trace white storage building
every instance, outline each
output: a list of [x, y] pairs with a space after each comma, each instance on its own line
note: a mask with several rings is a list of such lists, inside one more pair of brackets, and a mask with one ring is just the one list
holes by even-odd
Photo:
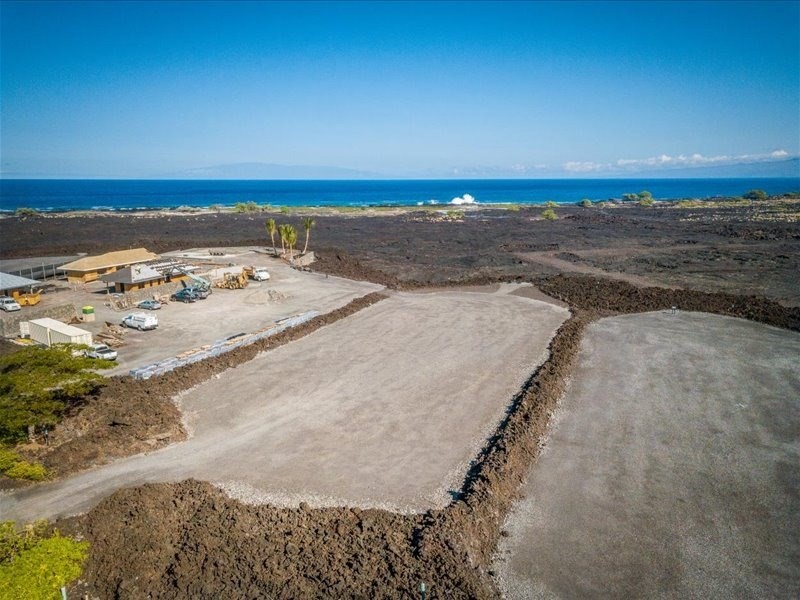
[[31, 339], [39, 343], [49, 347], [53, 344], [63, 343], [84, 344], [88, 345], [92, 344], [92, 336], [91, 332], [66, 324], [51, 318], [41, 318], [32, 320], [28, 322], [28, 329]]

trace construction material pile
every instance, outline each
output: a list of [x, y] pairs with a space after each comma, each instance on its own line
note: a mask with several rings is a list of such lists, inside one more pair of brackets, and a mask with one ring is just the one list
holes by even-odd
[[174, 370], [174, 369], [226, 353], [241, 347], [250, 345], [260, 340], [277, 334], [285, 330], [309, 321], [318, 315], [317, 311], [312, 310], [278, 320], [271, 325], [249, 334], [243, 333], [186, 351], [174, 357], [131, 370], [130, 375], [135, 379], [148, 379]]
[[128, 331], [124, 328], [116, 325], [110, 322], [106, 321], [102, 331], [95, 335], [96, 338], [110, 347], [118, 347], [124, 344], [124, 337]]

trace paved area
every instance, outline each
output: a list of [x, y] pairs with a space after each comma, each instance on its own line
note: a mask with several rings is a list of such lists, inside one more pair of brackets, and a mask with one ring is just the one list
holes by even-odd
[[507, 285], [492, 293], [453, 291], [420, 294], [400, 293], [292, 343], [264, 354], [182, 394], [179, 401], [192, 437], [187, 441], [147, 455], [130, 458], [60, 481], [0, 496], [2, 518], [25, 520], [83, 512], [117, 488], [146, 482], [179, 480], [190, 477], [216, 482], [241, 500], [294, 505], [304, 500], [315, 506], [338, 505], [378, 506], [411, 512], [445, 505], [462, 482], [469, 463], [500, 421], [510, 400], [528, 376], [546, 359], [548, 342], [569, 313], [564, 308], [512, 294], [519, 286]]
[[681, 312], [632, 315], [604, 319], [589, 327], [574, 375], [545, 451], [531, 471], [521, 500], [505, 524], [510, 536], [502, 540], [494, 567], [506, 598], [800, 598], [800, 334], [731, 318]]
[[[271, 276], [269, 281], [261, 282], [251, 281], [244, 290], [215, 289], [207, 299], [188, 304], [173, 302], [152, 313], [160, 319], [157, 330], [141, 332], [130, 328], [125, 335], [125, 344], [118, 349], [118, 364], [114, 369], [105, 371], [105, 375], [126, 374], [133, 368], [144, 366], [176, 355], [187, 350], [241, 333], [249, 333], [269, 325], [278, 319], [311, 310], [326, 313], [343, 306], [354, 299], [383, 288], [378, 285], [292, 269], [284, 262], [261, 253], [249, 252], [244, 249], [222, 249], [223, 255], [210, 257], [207, 248], [199, 252], [190, 250], [165, 254], [170, 255], [196, 257], [205, 261], [212, 259], [221, 264], [267, 266]], [[96, 322], [78, 325], [94, 334], [102, 331], [104, 321], [119, 324], [123, 317], [131, 312], [148, 312], [135, 309], [116, 311], [104, 305], [106, 286], [101, 281], [86, 285], [86, 290], [80, 289], [45, 295], [45, 300], [61, 303], [72, 302], [79, 308], [84, 305], [92, 305], [96, 311]]]

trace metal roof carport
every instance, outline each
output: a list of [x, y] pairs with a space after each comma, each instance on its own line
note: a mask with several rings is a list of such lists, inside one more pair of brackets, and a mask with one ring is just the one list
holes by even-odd
[[6, 273], [0, 272], [0, 294], [2, 294], [8, 290], [18, 289], [42, 285], [39, 281]]

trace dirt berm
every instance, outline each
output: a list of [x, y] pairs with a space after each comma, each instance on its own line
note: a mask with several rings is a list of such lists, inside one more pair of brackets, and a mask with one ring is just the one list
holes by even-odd
[[[83, 580], [72, 587], [77, 597], [86, 592], [101, 598], [275, 597], [279, 598], [416, 597], [420, 581], [427, 583], [430, 598], [493, 598], [498, 596], [489, 569], [504, 518], [518, 495], [520, 484], [539, 451], [540, 441], [575, 359], [584, 328], [598, 314], [651, 310], [661, 291], [643, 292], [640, 297], [618, 282], [586, 286], [594, 281], [565, 277], [539, 282], [549, 294], [599, 309], [595, 312], [576, 308], [573, 317], [563, 324], [551, 342], [549, 359], [537, 370], [510, 404], [508, 415], [469, 471], [460, 495], [449, 507], [419, 515], [404, 516], [380, 510], [287, 508], [246, 505], [228, 498], [209, 484], [191, 480], [175, 484], [157, 484], [118, 491], [86, 515], [58, 523], [63, 532], [84, 535], [93, 545]], [[795, 327], [797, 315], [772, 302], [740, 297], [732, 308], [726, 299], [707, 298], [713, 311], [735, 311], [777, 326]], [[679, 291], [669, 301], [689, 310], [695, 296]], [[191, 378], [182, 381], [185, 387], [198, 382]]]

